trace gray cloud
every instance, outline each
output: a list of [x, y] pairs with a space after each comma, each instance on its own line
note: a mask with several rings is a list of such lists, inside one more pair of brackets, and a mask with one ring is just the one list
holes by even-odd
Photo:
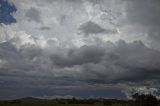
[[154, 26], [154, 27], [158, 25], [159, 27], [160, 23], [160, 16], [158, 15], [160, 11], [160, 7], [159, 6], [160, 2], [157, 0], [143, 0], [139, 1], [135, 0], [136, 1], [130, 1], [126, 2], [128, 3], [127, 7], [128, 19], [132, 22], [134, 23], [132, 24], [137, 23], [149, 26]]
[[57, 54], [51, 56], [52, 58], [53, 63], [59, 66], [67, 66], [80, 65], [85, 64], [91, 62], [95, 63], [99, 62], [104, 55], [105, 51], [104, 49], [100, 47], [101, 48], [97, 48], [96, 46], [83, 46], [79, 48], [71, 49], [68, 51], [66, 56], [61, 55]]
[[[115, 86], [118, 84], [135, 83], [140, 84], [145, 86], [146, 82], [154, 87], [158, 86], [153, 84], [159, 80], [160, 66], [160, 52], [156, 50], [147, 47], [140, 41], [136, 41], [131, 43], [127, 43], [124, 41], [119, 41], [115, 43], [111, 42], [103, 42], [99, 45], [94, 45], [71, 48], [65, 49], [67, 48], [61, 48], [57, 47], [56, 52], [51, 50], [44, 49], [31, 45], [26, 45], [22, 46], [17, 50], [15, 46], [8, 42], [0, 44], [0, 61], [1, 59], [0, 66], [0, 76], [2, 83], [0, 83], [4, 88], [6, 83], [6, 85], [13, 83], [15, 87], [21, 87], [18, 85], [16, 85], [16, 81], [22, 85], [20, 86], [35, 89], [33, 84], [36, 84], [39, 89], [52, 89], [50, 88], [62, 90], [69, 89], [83, 89], [83, 86], [79, 88], [79, 84], [84, 86], [92, 84], [96, 84], [98, 87], [98, 84], [106, 85], [111, 84]], [[42, 86], [43, 82], [46, 86], [44, 87]], [[13, 82], [11, 81], [15, 81], [15, 85]], [[18, 78], [19, 80], [15, 79]]]
[[78, 3], [82, 3], [82, 0], [64, 0], [67, 2]]
[[147, 30], [144, 32], [148, 34], [148, 40], [152, 41], [151, 42], [152, 47], [156, 49], [160, 50], [159, 36], [160, 34], [160, 17], [159, 12], [160, 14], [160, 9], [159, 4], [160, 6], [160, 1], [158, 0], [143, 0], [139, 1], [135, 0], [136, 1], [128, 1], [127, 4], [127, 18], [129, 23], [136, 26], [140, 26], [141, 30]]
[[25, 16], [29, 18], [29, 20], [37, 22], [41, 22], [40, 16], [40, 12], [35, 8], [30, 8], [26, 13], [25, 15], [27, 15]]
[[40, 27], [41, 30], [50, 30], [52, 28], [45, 26]]
[[105, 29], [100, 26], [97, 24], [91, 21], [89, 21], [85, 23], [80, 26], [79, 29], [80, 30], [86, 35], [93, 34], [106, 33], [112, 34], [118, 32], [114, 29]]
[[[151, 49], [145, 46], [142, 42], [138, 41], [131, 43], [127, 43], [124, 41], [120, 41], [115, 44], [113, 43], [112, 42], [111, 46], [106, 46], [109, 44], [107, 43], [103, 43], [103, 46], [83, 46], [79, 48], [71, 49], [64, 51], [59, 51], [56, 53], [51, 54], [47, 56], [46, 54], [40, 54], [39, 50], [35, 48], [29, 47], [31, 48], [25, 48], [21, 49], [21, 55], [31, 63], [32, 62], [35, 66], [39, 67], [38, 69], [42, 70], [46, 69], [43, 67], [45, 67], [43, 61], [48, 60], [46, 61], [51, 61], [51, 65], [58, 68], [55, 70], [64, 70], [64, 72], [68, 66], [69, 70], [69, 73], [57, 73], [61, 76], [66, 76], [70, 77], [70, 74], [76, 75], [77, 72], [74, 71], [74, 69], [79, 69], [81, 74], [77, 77], [81, 78], [83, 75], [85, 80], [89, 78], [89, 75], [91, 79], [100, 80], [104, 80], [104, 82], [124, 81], [134, 82], [139, 81], [152, 79], [157, 78], [157, 74], [159, 73], [160, 68], [159, 66], [160, 62], [160, 58], [159, 51]], [[53, 71], [52, 67], [47, 65], [49, 65], [50, 64], [45, 64], [52, 69], [48, 69]], [[84, 73], [85, 74], [87, 75], [85, 79], [85, 77]], [[32, 69], [37, 69], [36, 67]], [[46, 58], [50, 58], [49, 60]], [[32, 61], [34, 60], [35, 62]]]

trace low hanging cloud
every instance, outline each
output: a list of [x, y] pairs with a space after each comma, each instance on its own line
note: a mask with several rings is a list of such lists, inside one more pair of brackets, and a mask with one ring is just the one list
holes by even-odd
[[127, 97], [128, 99], [132, 99], [131, 95], [136, 93], [143, 94], [152, 94], [153, 95], [159, 99], [160, 98], [159, 93], [160, 95], [160, 90], [156, 88], [149, 88], [145, 86], [140, 86], [142, 87], [135, 87], [127, 88], [123, 91]]

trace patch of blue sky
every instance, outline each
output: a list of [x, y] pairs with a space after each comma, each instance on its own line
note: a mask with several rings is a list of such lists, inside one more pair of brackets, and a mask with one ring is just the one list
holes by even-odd
[[16, 7], [12, 4], [11, 4], [6, 0], [0, 0], [0, 24], [4, 23], [2, 24], [9, 24], [17, 22], [16, 21], [16, 20], [12, 15], [13, 12], [16, 12]]

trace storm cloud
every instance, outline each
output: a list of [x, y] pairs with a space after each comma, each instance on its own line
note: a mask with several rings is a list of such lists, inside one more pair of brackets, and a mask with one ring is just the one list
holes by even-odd
[[55, 97], [55, 95], [62, 97], [66, 95], [70, 95], [80, 97], [88, 97], [92, 96], [99, 97], [106, 97], [123, 98], [130, 95], [135, 92], [143, 92], [153, 93], [153, 91], [159, 92], [160, 70], [160, 50], [159, 35], [160, 17], [158, 13], [160, 9], [158, 0], [140, 0], [142, 1], [134, 0], [135, 1], [127, 0], [93, 0], [53, 0], [55, 1], [48, 0], [44, 1], [44, 0], [35, 1], [27, 0], [22, 1], [14, 0], [10, 0], [7, 2], [14, 5], [17, 11], [11, 15], [16, 19], [16, 23], [7, 24], [1, 23], [0, 28], [0, 99], [9, 99], [29, 96], [46, 97]]

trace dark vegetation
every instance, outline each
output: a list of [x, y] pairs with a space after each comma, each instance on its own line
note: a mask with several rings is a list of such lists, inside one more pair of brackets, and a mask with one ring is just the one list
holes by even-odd
[[97, 99], [78, 99], [74, 98], [70, 99], [55, 99], [51, 100], [45, 99], [31, 98], [33, 97], [24, 98], [15, 100], [1, 101], [0, 102], [0, 106], [160, 106], [160, 100], [157, 100], [155, 96], [151, 95], [147, 95], [141, 94], [135, 93], [137, 94], [132, 95], [133, 100], [123, 100], [109, 99], [105, 99], [101, 98]]

